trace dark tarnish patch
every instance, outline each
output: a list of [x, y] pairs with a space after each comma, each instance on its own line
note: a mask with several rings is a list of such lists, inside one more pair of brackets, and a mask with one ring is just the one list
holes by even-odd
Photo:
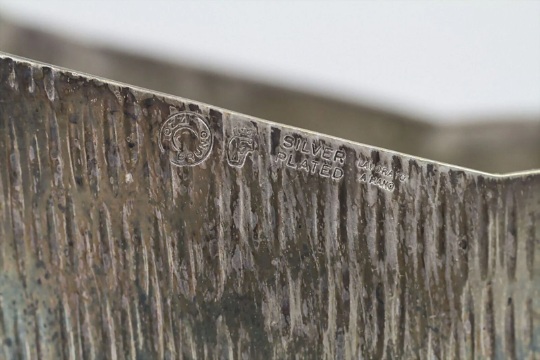
[[517, 258], [518, 237], [517, 211], [517, 203], [515, 195], [513, 192], [508, 192], [506, 207], [506, 211], [507, 233], [505, 247], [506, 259], [507, 273], [510, 280], [515, 280], [516, 276]]
[[441, 259], [445, 259], [446, 255], [447, 227], [447, 210], [446, 177], [441, 175], [439, 182], [438, 197], [438, 213], [437, 211], [438, 220], [437, 249], [438, 255]]
[[504, 334], [505, 332], [505, 342], [506, 354], [507, 358], [512, 360], [516, 359], [515, 336], [515, 312], [514, 305], [513, 301], [511, 297], [508, 297], [508, 303], [506, 308], [505, 321], [505, 326], [504, 324], [505, 329]]
[[371, 153], [371, 157], [372, 161], [374, 164], [378, 164], [380, 161], [380, 155], [379, 151], [375, 150], [372, 150]]
[[537, 233], [536, 225], [536, 221], [534, 213], [530, 213], [529, 216], [528, 222], [527, 241], [526, 245], [527, 261], [527, 266], [529, 273], [530, 278], [532, 279], [534, 275], [534, 270], [535, 248], [536, 248], [535, 244], [537, 241], [536, 233]]
[[392, 166], [396, 173], [397, 172], [401, 172], [403, 169], [402, 163], [402, 159], [398, 156], [397, 155], [393, 155], [392, 158]]
[[375, 290], [376, 296], [376, 308], [377, 330], [377, 338], [375, 358], [383, 359], [384, 344], [385, 332], [385, 298], [384, 283], [378, 283]]
[[280, 145], [281, 137], [281, 129], [274, 127], [272, 127], [271, 130], [271, 155], [276, 155], [276, 148]]
[[222, 122], [223, 114], [219, 111], [212, 109], [211, 108], [209, 114], [212, 121], [215, 122]]
[[377, 259], [381, 262], [384, 262], [386, 259], [386, 243], [385, 230], [386, 204], [385, 195], [382, 190], [377, 189], [377, 203], [375, 207], [375, 239], [377, 255]]
[[153, 106], [155, 102], [155, 98], [153, 97], [146, 99], [143, 103], [144, 107], [149, 108]]
[[430, 163], [429, 165], [428, 163], [426, 167], [427, 171], [427, 177], [433, 177], [435, 176], [437, 171], [434, 165]]
[[489, 233], [489, 212], [488, 199], [485, 198], [485, 196], [481, 196], [477, 215], [478, 217], [478, 245], [481, 250], [479, 253], [478, 261], [481, 275], [483, 280], [487, 279], [488, 271], [490, 250]]
[[[341, 246], [345, 246], [347, 239], [347, 227], [348, 205], [348, 196], [347, 185], [351, 186], [344, 181], [342, 181], [339, 186], [339, 196], [338, 194], [339, 201], [339, 206], [340, 226], [339, 226]], [[346, 167], [344, 170], [346, 178], [349, 171]]]

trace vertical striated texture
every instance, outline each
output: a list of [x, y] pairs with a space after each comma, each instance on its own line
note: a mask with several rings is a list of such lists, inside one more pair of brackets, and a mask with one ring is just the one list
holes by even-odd
[[316, 358], [339, 359], [419, 358], [512, 359], [540, 357], [540, 177], [534, 173], [505, 177], [468, 171], [274, 124], [177, 98], [148, 92], [0, 55], [0, 359], [75, 359]]

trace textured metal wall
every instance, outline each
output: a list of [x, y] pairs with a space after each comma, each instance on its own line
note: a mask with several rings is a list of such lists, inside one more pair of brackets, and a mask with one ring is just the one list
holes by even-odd
[[540, 358], [540, 178], [537, 172], [505, 177], [469, 171], [252, 118], [180, 98], [158, 94], [0, 55], [0, 352], [0, 359], [49, 359], [308, 358], [349, 359], [356, 358]]

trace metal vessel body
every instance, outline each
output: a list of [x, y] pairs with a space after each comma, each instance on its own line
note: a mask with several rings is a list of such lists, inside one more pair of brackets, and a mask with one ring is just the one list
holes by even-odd
[[443, 164], [254, 118], [203, 104], [5, 55], [0, 55], [0, 338], [0, 358], [80, 359], [277, 358], [379, 359], [384, 358], [540, 358], [540, 173], [494, 175]]

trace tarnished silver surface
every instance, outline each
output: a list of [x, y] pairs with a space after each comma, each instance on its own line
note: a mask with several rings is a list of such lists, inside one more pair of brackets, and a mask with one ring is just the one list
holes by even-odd
[[331, 359], [386, 358], [540, 358], [540, 175], [537, 171], [503, 176], [473, 171], [261, 120], [207, 105], [5, 55], [0, 55], [0, 359], [22, 359], [327, 358]]

